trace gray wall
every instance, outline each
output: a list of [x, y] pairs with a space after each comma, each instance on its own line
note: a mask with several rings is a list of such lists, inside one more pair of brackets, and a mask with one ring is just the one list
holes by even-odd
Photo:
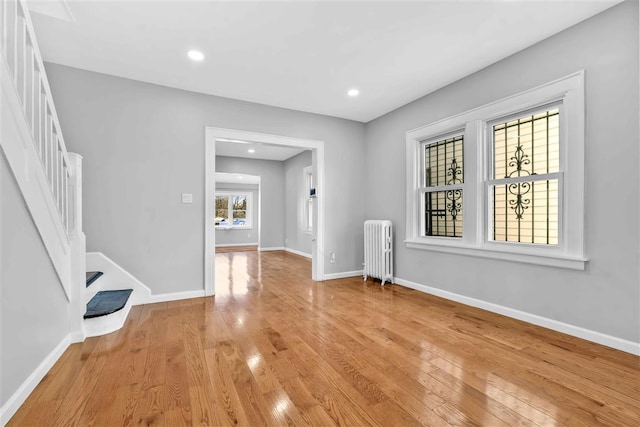
[[[261, 214], [260, 246], [264, 248], [283, 247], [284, 243], [284, 173], [283, 162], [279, 161], [263, 160], [220, 156], [216, 156], [216, 172], [234, 173], [254, 175], [261, 177], [260, 191], [262, 200], [261, 205]], [[233, 243], [239, 242], [231, 240], [236, 235], [225, 238], [224, 234], [233, 231], [216, 230], [216, 245], [224, 242]], [[254, 223], [258, 221], [257, 209], [258, 201], [257, 196], [254, 201], [255, 210]], [[257, 236], [253, 242], [258, 242]]]
[[258, 184], [253, 185], [229, 183], [220, 182], [216, 182], [216, 192], [231, 192], [238, 191], [252, 194], [252, 227], [243, 229], [224, 228], [215, 230], [215, 246], [234, 245], [257, 245], [259, 242], [260, 229], [259, 224], [259, 188]]
[[284, 226], [285, 230], [285, 247], [292, 249], [311, 255], [312, 251], [312, 234], [304, 232], [304, 205], [309, 196], [305, 194], [305, 184], [303, 174], [303, 168], [312, 165], [312, 151], [306, 151], [284, 161], [285, 187], [285, 222]]
[[[367, 217], [392, 219], [397, 233], [395, 247], [396, 277], [524, 311], [640, 343], [639, 217], [638, 186], [639, 133], [638, 2], [625, 2], [540, 43], [369, 123], [366, 129], [366, 164], [385, 166], [366, 168]], [[405, 234], [405, 135], [406, 131], [528, 89], [581, 69], [586, 69], [586, 250], [590, 260], [584, 272], [461, 256], [406, 248], [402, 242]]]
[[2, 150], [0, 150], [0, 191], [2, 203], [0, 205], [0, 295], [0, 406], [4, 405], [37, 367], [69, 333], [67, 314], [68, 305], [64, 292], [35, 225], [32, 220], [21, 193]]
[[[89, 251], [101, 251], [151, 288], [153, 294], [203, 289], [204, 231], [204, 141], [205, 125], [324, 141], [327, 171], [325, 184], [326, 216], [325, 251], [337, 253], [336, 264], [330, 264], [326, 258], [326, 274], [361, 269], [362, 257], [362, 222], [364, 218], [364, 195], [360, 190], [364, 184], [364, 127], [362, 123], [189, 92], [48, 63], [46, 67], [68, 149], [84, 156], [84, 226]], [[193, 193], [193, 204], [181, 204], [181, 193]]]
[[[366, 218], [391, 218], [396, 228], [396, 276], [633, 341], [640, 341], [639, 239], [638, 170], [638, 3], [630, 0], [540, 43], [367, 124], [198, 94], [51, 64], [46, 65], [68, 147], [85, 156], [84, 209], [88, 249], [103, 251], [157, 293], [202, 289], [204, 172], [204, 129], [206, 125], [326, 141], [326, 187], [320, 196], [326, 198], [326, 253], [337, 252], [336, 264], [325, 263], [327, 273], [360, 270], [362, 261], [362, 221]], [[586, 69], [587, 116], [586, 179], [586, 249], [591, 260], [585, 272], [572, 271], [408, 249], [401, 243], [405, 233], [405, 154], [404, 137], [406, 131], [542, 84], [581, 69]], [[179, 202], [182, 191], [194, 193], [194, 204], [184, 205]]]

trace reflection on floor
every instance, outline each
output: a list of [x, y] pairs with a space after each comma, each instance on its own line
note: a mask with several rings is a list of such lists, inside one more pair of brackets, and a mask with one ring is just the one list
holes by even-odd
[[253, 252], [217, 253], [216, 258], [216, 296], [133, 307], [126, 326], [118, 332], [71, 345], [8, 425], [81, 425], [110, 426], [135, 424], [175, 426], [184, 425], [377, 425], [384, 426], [427, 425], [508, 425], [640, 425], [640, 357], [398, 286], [363, 281], [360, 277], [313, 283], [310, 260], [284, 252]]
[[247, 245], [245, 246], [230, 246], [216, 247], [215, 250], [216, 253], [243, 252], [252, 251], [257, 251], [259, 246], [255, 245]]

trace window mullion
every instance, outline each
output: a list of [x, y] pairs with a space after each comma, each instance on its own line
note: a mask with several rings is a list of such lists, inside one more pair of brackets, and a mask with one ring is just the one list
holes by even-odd
[[418, 191], [427, 193], [428, 192], [448, 191], [449, 190], [463, 189], [464, 188], [464, 184], [462, 183], [460, 184], [443, 185], [437, 186], [423, 187], [418, 189]]
[[[579, 72], [530, 90], [407, 132], [406, 144], [407, 162], [407, 246], [411, 248], [451, 251], [456, 247], [467, 250], [520, 254], [510, 260], [538, 263], [533, 257], [566, 258], [584, 262], [584, 72]], [[460, 191], [462, 206], [456, 226], [464, 230], [461, 238], [454, 239], [451, 228], [446, 232], [435, 223], [446, 218], [451, 226], [451, 215], [446, 210], [451, 191]], [[446, 174], [455, 157], [464, 169], [464, 184], [447, 185], [452, 176]], [[459, 144], [450, 143], [458, 136], [463, 143], [463, 153]], [[425, 232], [424, 225], [432, 229]]]
[[532, 175], [517, 177], [494, 179], [490, 179], [487, 181], [489, 185], [504, 185], [512, 183], [532, 182], [553, 180], [558, 179], [563, 176], [563, 172], [553, 172], [555, 173], [541, 174]]

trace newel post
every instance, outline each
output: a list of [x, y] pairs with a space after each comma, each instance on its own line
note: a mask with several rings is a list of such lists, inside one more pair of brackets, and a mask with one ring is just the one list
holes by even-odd
[[84, 342], [85, 333], [83, 316], [86, 308], [85, 302], [86, 282], [86, 238], [82, 226], [82, 157], [78, 154], [69, 152], [70, 170], [70, 176], [68, 186], [68, 193], [69, 197], [68, 204], [69, 238], [71, 246], [71, 265], [72, 285], [69, 309], [69, 318], [70, 334], [72, 342]]
[[69, 152], [70, 168], [71, 175], [69, 181], [69, 202], [68, 210], [69, 214], [69, 235], [71, 236], [82, 233], [82, 163], [83, 157], [76, 153]]

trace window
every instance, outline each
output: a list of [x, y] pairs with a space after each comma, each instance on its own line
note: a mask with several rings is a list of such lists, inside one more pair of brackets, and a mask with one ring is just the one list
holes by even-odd
[[491, 166], [492, 173], [488, 185], [489, 202], [492, 230], [490, 240], [510, 242], [552, 245], [558, 245], [560, 160], [560, 106], [552, 106], [541, 110], [500, 121], [491, 124], [492, 149]]
[[304, 231], [307, 233], [311, 233], [313, 229], [313, 197], [311, 197], [311, 191], [314, 187], [313, 186], [313, 178], [312, 167], [308, 166], [303, 169], [304, 191], [303, 199], [304, 205]]
[[425, 194], [421, 203], [424, 207], [425, 218], [423, 224], [423, 235], [428, 236], [455, 237], [462, 237], [462, 186], [464, 177], [463, 170], [463, 135], [457, 135], [449, 138], [423, 142], [424, 162], [422, 169], [423, 175], [421, 181], [424, 187], [419, 190]]
[[584, 211], [584, 72], [579, 72], [562, 79], [411, 131], [407, 132], [407, 233], [405, 241], [408, 247], [584, 270], [585, 259], [583, 243]]
[[252, 217], [251, 213], [252, 205], [252, 193], [236, 192], [232, 193], [224, 192], [217, 192], [215, 198], [215, 226], [218, 228], [252, 228]]

